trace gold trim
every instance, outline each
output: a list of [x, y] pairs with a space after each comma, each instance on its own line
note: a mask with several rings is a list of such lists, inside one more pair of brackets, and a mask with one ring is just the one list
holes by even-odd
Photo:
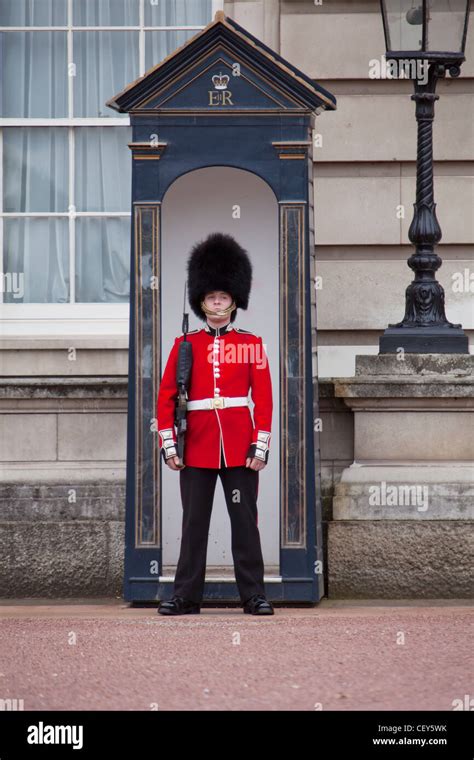
[[[158, 465], [160, 450], [157, 436], [153, 436], [152, 458], [153, 470], [153, 517], [152, 540], [144, 541], [142, 532], [143, 522], [143, 511], [142, 507], [143, 493], [142, 475], [145, 469], [143, 465], [143, 438], [144, 430], [142, 425], [143, 403], [143, 379], [141, 373], [143, 349], [143, 304], [142, 273], [143, 249], [143, 218], [145, 213], [152, 215], [151, 246], [152, 272], [155, 276], [159, 276], [159, 216], [161, 204], [144, 203], [146, 204], [134, 204], [135, 233], [134, 238], [135, 302], [135, 386], [136, 390], [135, 401], [135, 521], [134, 548], [155, 548], [161, 545], [160, 505], [158, 496], [161, 492], [160, 469]], [[158, 328], [158, 290], [152, 289], [152, 306], [153, 376], [153, 407], [156, 411], [156, 396], [157, 392], [159, 347], [157, 342]]]
[[[221, 58], [218, 58], [210, 62], [207, 67], [200, 71], [190, 80], [186, 82], [177, 90], [167, 96], [162, 102], [165, 102], [171, 98], [177, 93], [191, 85], [191, 83], [202, 76], [220, 62], [224, 68], [224, 65], [231, 70], [233, 69], [228, 62]], [[253, 81], [243, 74], [241, 73], [239, 78], [244, 78], [248, 83], [257, 89], [270, 100], [276, 103], [279, 107], [284, 108], [284, 104], [278, 101], [277, 99], [266, 92]], [[206, 59], [203, 56], [196, 64], [201, 63]], [[218, 46], [217, 45], [209, 52], [207, 58]], [[156, 108], [161, 110], [163, 105], [158, 105]], [[233, 108], [224, 107], [229, 111], [232, 112]], [[274, 89], [280, 89], [274, 85], [273, 85]], [[231, 54], [225, 47], [227, 53]], [[293, 100], [290, 96], [288, 99]], [[221, 48], [225, 46], [220, 45]], [[246, 66], [248, 64], [242, 64]]]
[[[250, 115], [267, 116], [273, 116], [277, 115], [282, 116], [308, 115], [312, 113], [309, 109], [295, 109], [286, 110], [270, 109], [265, 110], [253, 109], [226, 110], [218, 111], [211, 109], [160, 109], [160, 115], [170, 116], [175, 115], [212, 116], [226, 116], [233, 115], [246, 116]], [[148, 117], [157, 115], [157, 109], [149, 109], [137, 111], [132, 110], [128, 112], [135, 117]]]
[[[179, 89], [171, 93], [162, 100], [161, 104], [154, 107], [152, 112], [161, 111], [166, 111], [162, 104], [190, 85], [195, 80], [201, 77], [208, 71], [220, 64], [232, 70], [230, 64], [223, 57], [219, 57], [211, 61], [190, 80], [183, 83]], [[301, 107], [300, 101], [291, 95], [287, 93], [278, 85], [274, 81], [255, 69], [252, 65], [243, 61], [236, 56], [233, 57], [244, 67], [252, 71], [257, 78], [267, 82], [272, 89], [277, 91], [287, 100], [295, 104], [296, 108]], [[205, 54], [196, 61], [194, 65], [186, 70], [186, 74], [202, 64], [218, 51], [225, 52], [230, 56], [234, 52], [221, 42], [216, 42]], [[247, 77], [241, 74], [247, 81], [280, 107], [286, 110], [285, 106]], [[183, 71], [173, 77], [160, 92], [164, 93], [183, 77]], [[156, 91], [139, 102], [135, 107], [140, 109], [158, 95]], [[233, 109], [226, 109], [224, 113], [233, 113]], [[208, 109], [212, 113], [214, 109]], [[190, 112], [194, 112], [192, 108]]]
[[151, 144], [148, 142], [131, 142], [127, 144], [132, 153], [132, 158], [139, 160], [159, 160], [164, 155], [165, 151], [168, 146], [168, 142], [160, 142], [155, 144]]
[[137, 147], [144, 150], [146, 149], [153, 150], [157, 150], [169, 144], [166, 142], [159, 142], [153, 145], [149, 142], [143, 141], [145, 142], [130, 142], [126, 144], [131, 148]]
[[[153, 209], [154, 216], [152, 254], [152, 274], [159, 284], [159, 288], [153, 288], [152, 299], [152, 338], [153, 342], [152, 351], [153, 356], [152, 360], [153, 374], [152, 388], [153, 398], [153, 418], [156, 414], [157, 398], [160, 374], [161, 350], [160, 344], [161, 328], [160, 296], [161, 292], [161, 269], [160, 262], [161, 250], [160, 246], [161, 234], [161, 202]], [[162, 492], [160, 458], [161, 454], [160, 440], [156, 434], [153, 445], [154, 501], [155, 508], [154, 519], [156, 545], [161, 547], [162, 543], [161, 530], [161, 496]]]
[[[280, 206], [280, 267], [281, 275], [280, 306], [281, 322], [283, 329], [281, 337], [280, 366], [281, 388], [281, 428], [280, 432], [282, 460], [282, 473], [281, 492], [282, 496], [281, 515], [281, 535], [280, 539], [282, 548], [307, 548], [306, 525], [306, 485], [305, 406], [304, 402], [305, 384], [305, 345], [304, 341], [305, 311], [305, 243], [304, 238], [305, 202], [289, 202]], [[296, 497], [298, 501], [297, 525], [293, 530], [289, 523], [289, 487], [290, 483], [288, 433], [289, 404], [288, 393], [289, 340], [288, 329], [288, 286], [290, 274], [297, 279], [299, 303], [298, 308], [298, 364], [295, 368], [293, 376], [299, 379], [298, 395], [301, 401], [298, 411], [299, 428], [298, 443], [298, 452], [296, 456], [298, 493]], [[288, 251], [290, 211], [297, 211], [297, 251], [298, 271], [290, 273]], [[297, 540], [291, 540], [291, 532], [297, 534]]]
[[234, 300], [232, 300], [232, 304], [228, 307], [219, 311], [212, 310], [207, 307], [203, 300], [199, 303], [201, 308], [207, 315], [220, 317], [222, 316], [226, 316], [231, 313], [237, 308], [236, 304]]
[[135, 547], [140, 546], [142, 518], [141, 507], [142, 503], [141, 482], [141, 417], [140, 413], [141, 405], [141, 383], [138, 369], [140, 365], [138, 360], [141, 346], [141, 320], [139, 316], [141, 312], [141, 252], [142, 248], [141, 229], [141, 210], [138, 206], [135, 210], [135, 244], [134, 249], [135, 289], [135, 364], [134, 368], [136, 389], [135, 396], [135, 469], [134, 473], [135, 483], [135, 520], [134, 543]]
[[284, 71], [296, 80], [314, 95], [324, 102], [328, 104], [331, 110], [336, 110], [335, 104], [328, 98], [286, 66], [246, 36], [237, 30], [229, 23], [223, 11], [217, 11], [212, 21], [196, 34], [187, 40], [157, 64], [124, 88], [116, 95], [112, 98], [106, 101], [106, 105], [113, 108], [116, 106], [116, 100], [146, 78], [159, 69], [176, 56], [198, 38], [206, 34], [209, 29], [217, 24], [221, 24], [225, 26], [235, 35], [242, 39], [249, 45], [253, 47], [257, 50], [265, 57], [273, 62], [276, 66]]
[[307, 141], [273, 141], [272, 144], [279, 158], [283, 160], [304, 160], [307, 156], [308, 151], [311, 146], [311, 142]]
[[312, 144], [311, 141], [272, 141], [272, 145], [275, 147], [283, 146], [286, 147], [300, 147], [309, 146]]
[[[261, 48], [252, 40], [248, 38], [225, 21], [223, 21], [224, 25], [228, 27], [232, 32], [242, 38], [275, 64], [275, 65], [283, 70], [303, 85], [308, 90], [329, 105], [334, 111], [335, 109], [334, 103], [321, 93], [315, 89], [314, 85], [310, 85], [307, 81], [303, 79], [265, 50]], [[200, 32], [203, 33], [204, 29]]]

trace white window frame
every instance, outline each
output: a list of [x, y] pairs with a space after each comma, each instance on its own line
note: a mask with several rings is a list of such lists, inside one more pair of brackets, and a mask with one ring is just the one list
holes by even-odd
[[[128, 344], [130, 302], [117, 304], [75, 303], [75, 219], [83, 217], [111, 217], [130, 218], [132, 211], [122, 212], [79, 212], [75, 210], [75, 160], [74, 155], [75, 127], [130, 127], [130, 117], [73, 117], [74, 77], [68, 77], [68, 118], [0, 118], [0, 249], [3, 257], [3, 220], [10, 218], [29, 218], [53, 217], [69, 219], [69, 260], [70, 302], [66, 304], [4, 303], [2, 290], [0, 286], [0, 338], [5, 339], [12, 338], [77, 336], [90, 337], [95, 344], [101, 336], [115, 339], [122, 348]], [[3, 128], [18, 127], [60, 127], [68, 129], [69, 173], [69, 212], [3, 212]], [[205, 26], [145, 26], [145, 0], [139, 0], [139, 26], [73, 26], [73, 0], [67, 0], [67, 26], [0, 27], [0, 32], [31, 32], [42, 31], [67, 33], [67, 65], [73, 63], [73, 31], [139, 31], [139, 77], [145, 73], [145, 33], [151, 31], [201, 30]], [[212, 0], [212, 20], [217, 10], [224, 10], [224, 0]]]

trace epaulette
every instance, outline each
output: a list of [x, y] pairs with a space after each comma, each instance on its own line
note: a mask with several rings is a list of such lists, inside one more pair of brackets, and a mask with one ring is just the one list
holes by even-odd
[[[197, 328], [189, 331], [187, 331], [186, 335], [188, 335], [196, 333], [200, 331], [200, 328]], [[184, 334], [185, 333], [181, 333], [179, 337], [183, 336]]]
[[239, 328], [235, 327], [234, 329], [239, 332], [245, 333], [253, 335], [255, 335], [256, 334], [248, 330], [242, 329], [244, 328]]

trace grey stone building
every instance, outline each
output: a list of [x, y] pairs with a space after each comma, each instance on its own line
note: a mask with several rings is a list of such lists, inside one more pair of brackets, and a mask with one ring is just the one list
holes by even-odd
[[[411, 81], [372, 76], [385, 51], [379, 2], [274, 0], [159, 2], [47, 2], [32, 4], [23, 0], [0, 8], [4, 87], [0, 125], [2, 180], [0, 227], [3, 255], [0, 331], [1, 475], [0, 596], [121, 596], [123, 575], [129, 314], [130, 190], [130, 118], [106, 107], [106, 101], [186, 42], [222, 10], [262, 42], [337, 97], [337, 111], [320, 114], [315, 122], [313, 153], [315, 248], [312, 256], [313, 306], [318, 329], [314, 334], [313, 375], [319, 377], [325, 590], [329, 597], [446, 598], [472, 596], [472, 529], [474, 494], [473, 357], [469, 355], [378, 355], [378, 340], [386, 326], [403, 318], [405, 288], [412, 276], [405, 262], [413, 249], [407, 238], [415, 195], [416, 129]], [[439, 249], [444, 263], [437, 275], [445, 290], [448, 319], [462, 324], [471, 342], [474, 328], [474, 177], [474, 27], [471, 19], [461, 76], [439, 82], [434, 133], [435, 200], [443, 234]], [[221, 195], [231, 204], [236, 189], [265, 217], [270, 201], [247, 177], [234, 178], [229, 170], [216, 166], [170, 192], [164, 243], [202, 192], [210, 204], [204, 227], [218, 224]], [[229, 531], [222, 500], [215, 505], [209, 548], [209, 577], [231, 575]], [[271, 483], [261, 478], [264, 551], [269, 583], [278, 579], [278, 531]], [[178, 544], [179, 516], [176, 506], [176, 482], [164, 481], [168, 505], [164, 518], [164, 574], [172, 576]], [[181, 333], [182, 294], [168, 293], [161, 316], [163, 351], [168, 352], [172, 336]], [[255, 241], [276, 233], [250, 222]], [[265, 312], [239, 316], [243, 328]], [[163, 265], [172, 282], [172, 256]]]

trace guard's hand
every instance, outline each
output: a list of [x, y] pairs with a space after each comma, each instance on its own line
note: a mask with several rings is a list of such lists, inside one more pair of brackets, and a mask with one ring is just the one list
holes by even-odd
[[173, 456], [166, 460], [167, 465], [170, 469], [175, 470], [179, 470], [184, 469], [185, 465], [182, 464], [180, 458], [177, 456]]
[[246, 461], [246, 467], [250, 467], [250, 469], [257, 470], [257, 471], [262, 470], [265, 466], [266, 468], [266, 463], [259, 459], [254, 457], [255, 458], [247, 458]]

